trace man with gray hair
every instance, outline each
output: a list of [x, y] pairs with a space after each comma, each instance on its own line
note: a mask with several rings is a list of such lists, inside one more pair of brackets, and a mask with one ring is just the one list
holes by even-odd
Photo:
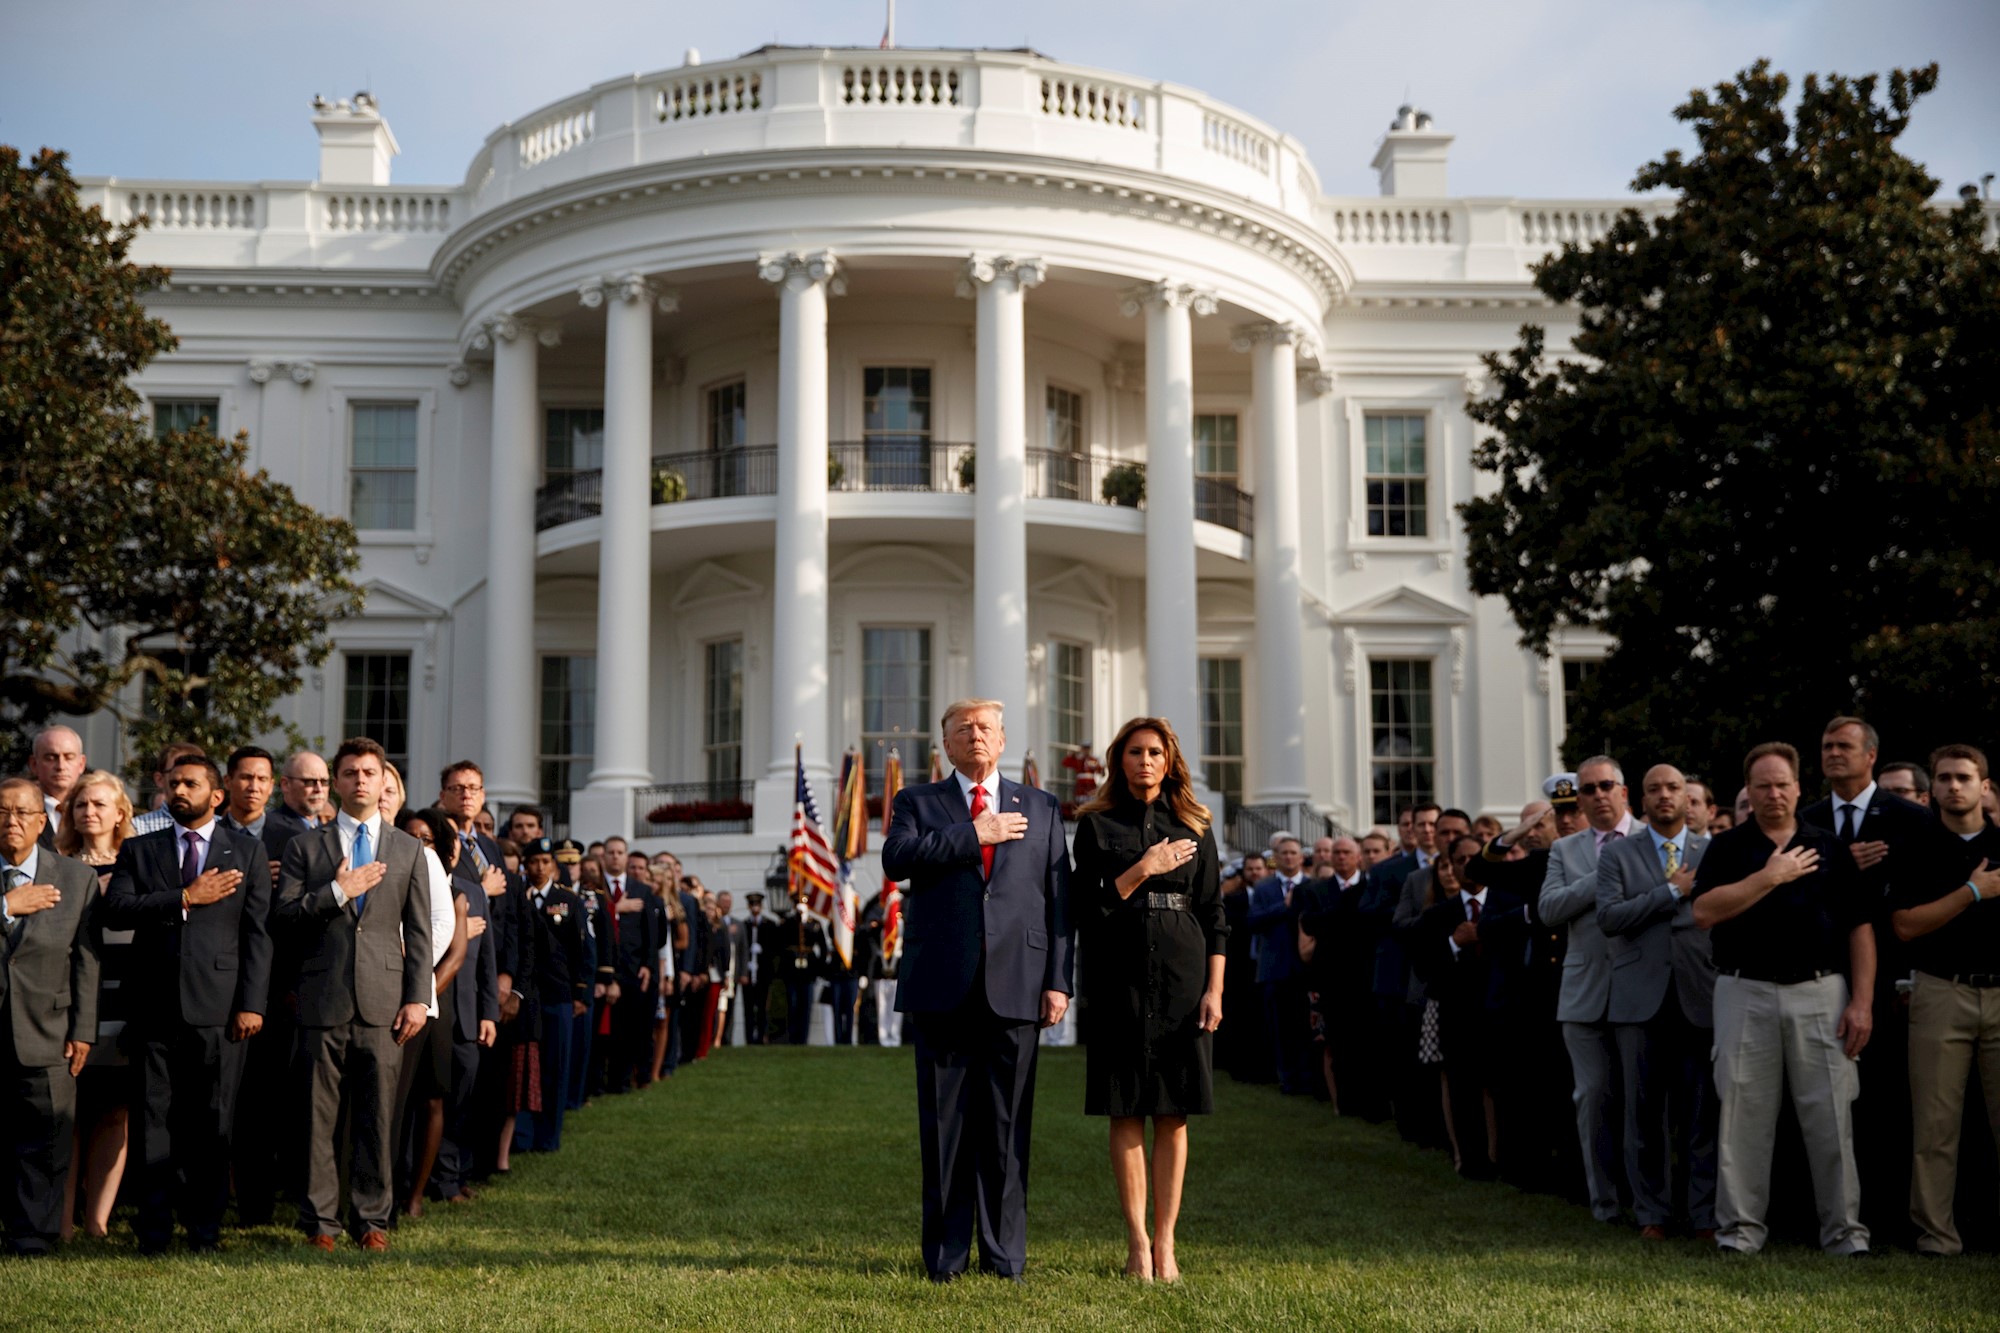
[[1544, 925], [1569, 929], [1557, 1015], [1575, 1076], [1574, 1101], [1590, 1206], [1597, 1220], [1613, 1223], [1619, 1219], [1622, 1170], [1618, 1128], [1610, 1115], [1620, 1066], [1614, 1029], [1609, 1020], [1611, 966], [1607, 940], [1597, 918], [1597, 867], [1604, 847], [1630, 834], [1636, 826], [1631, 815], [1621, 766], [1607, 755], [1587, 758], [1577, 769], [1576, 796], [1587, 826], [1554, 842], [1539, 899], [1539, 909]]
[[47, 820], [42, 843], [53, 851], [55, 834], [60, 832], [64, 805], [75, 784], [88, 766], [80, 735], [68, 726], [56, 725], [44, 729], [33, 738], [29, 772], [40, 790]]

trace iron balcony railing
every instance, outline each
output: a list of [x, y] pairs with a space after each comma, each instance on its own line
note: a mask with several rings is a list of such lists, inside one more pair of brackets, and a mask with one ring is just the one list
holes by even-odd
[[741, 833], [752, 831], [754, 783], [748, 780], [724, 780], [664, 784], [640, 788], [633, 794], [637, 836], [649, 838]]
[[[976, 489], [976, 454], [971, 444], [908, 437], [881, 437], [859, 441], [837, 441], [828, 445], [828, 489], [839, 492], [966, 494]], [[777, 445], [759, 445], [654, 456], [650, 481], [653, 504], [665, 504], [743, 496], [768, 496], [777, 492]], [[1026, 451], [1026, 496], [1141, 508], [1145, 507], [1145, 464], [1104, 454], [1032, 449]], [[601, 514], [602, 473], [582, 470], [558, 474], [537, 490], [536, 531]], [[1195, 477], [1196, 518], [1252, 536], [1252, 498], [1234, 483], [1220, 478]]]

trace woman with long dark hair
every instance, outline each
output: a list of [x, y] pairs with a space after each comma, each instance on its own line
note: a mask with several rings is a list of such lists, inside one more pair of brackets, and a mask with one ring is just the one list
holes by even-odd
[[[1213, 1110], [1211, 1035], [1221, 1023], [1226, 927], [1219, 885], [1219, 859], [1206, 808], [1196, 802], [1187, 764], [1173, 727], [1163, 718], [1141, 717], [1125, 723], [1107, 754], [1109, 771], [1095, 798], [1080, 811], [1074, 846], [1072, 901], [1081, 936], [1082, 994], [1089, 1023], [1085, 1114], [1108, 1116], [1112, 1171], [1128, 1232], [1127, 1274], [1145, 1280], [1176, 1281], [1175, 1235], [1187, 1155], [1186, 1118]], [[1145, 1119], [1154, 1121], [1150, 1171], [1145, 1140]], [[1152, 1235], [1148, 1238], [1146, 1208], [1149, 1174], [1152, 1188]]]

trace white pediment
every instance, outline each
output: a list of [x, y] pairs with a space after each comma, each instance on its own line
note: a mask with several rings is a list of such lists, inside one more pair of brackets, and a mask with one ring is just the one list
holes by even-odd
[[1469, 611], [1432, 597], [1414, 588], [1404, 585], [1336, 611], [1333, 619], [1342, 624], [1397, 624], [1428, 625], [1465, 623], [1471, 619]]
[[391, 618], [433, 620], [448, 617], [448, 610], [418, 595], [382, 579], [372, 579], [362, 585], [364, 597], [360, 615], [372, 619]]
[[969, 592], [972, 584], [971, 576], [961, 567], [935, 551], [919, 546], [886, 545], [869, 547], [849, 555], [835, 563], [830, 569], [829, 582], [845, 589], [868, 587], [905, 588], [919, 586], [942, 586]]
[[693, 569], [678, 585], [669, 603], [678, 611], [706, 601], [725, 599], [738, 600], [761, 598], [765, 591], [762, 585], [734, 571], [715, 563], [704, 561]]
[[1105, 578], [1095, 570], [1081, 566], [1074, 566], [1031, 586], [1030, 601], [1051, 600], [1064, 601], [1102, 611], [1115, 610], [1115, 600]]

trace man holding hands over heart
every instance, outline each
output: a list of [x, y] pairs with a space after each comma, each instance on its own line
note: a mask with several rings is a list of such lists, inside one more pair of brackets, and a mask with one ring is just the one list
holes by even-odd
[[955, 772], [938, 782], [907, 787], [897, 794], [882, 855], [886, 880], [907, 880], [896, 1010], [912, 1016], [923, 1162], [922, 1256], [932, 1281], [949, 1281], [967, 1271], [976, 1223], [983, 1272], [1019, 1282], [1025, 1263], [1026, 1189], [1038, 1031], [1060, 1021], [1071, 997], [1073, 936], [1068, 904], [1070, 862], [1058, 804], [1048, 793], [1001, 778], [998, 765], [1005, 742], [999, 702], [961, 699], [944, 711], [942, 744]]
[[309, 1068], [307, 1192], [301, 1207], [301, 1225], [314, 1247], [331, 1252], [340, 1229], [337, 1127], [343, 1093], [348, 1103], [353, 1147], [350, 1181], [352, 1233], [364, 1250], [385, 1251], [392, 1203], [391, 1126], [401, 1047], [423, 1029], [432, 992], [429, 881], [419, 842], [384, 819], [378, 809], [386, 781], [387, 754], [367, 737], [344, 740], [331, 762], [338, 813], [332, 821], [298, 836], [285, 849], [273, 928], [299, 963], [299, 1016], [302, 1062]]

